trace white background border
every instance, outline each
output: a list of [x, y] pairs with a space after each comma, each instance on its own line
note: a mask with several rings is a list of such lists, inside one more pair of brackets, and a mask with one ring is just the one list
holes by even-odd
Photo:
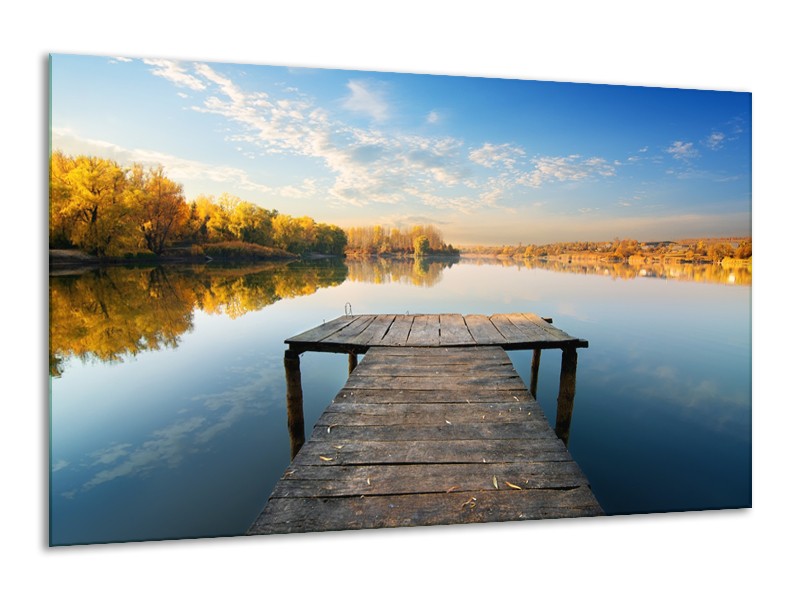
[[[109, 2], [13, 3], [4, 9], [2, 32], [2, 162], [5, 179], [2, 248], [11, 283], [3, 297], [2, 371], [5, 386], [2, 444], [3, 502], [2, 589], [4, 597], [32, 597], [38, 592], [86, 598], [193, 597], [231, 596], [247, 592], [269, 596], [290, 593], [350, 598], [442, 594], [452, 597], [487, 593], [510, 597], [600, 595], [620, 598], [769, 597], [788, 584], [796, 561], [797, 508], [796, 389], [789, 386], [792, 366], [785, 341], [798, 332], [793, 320], [798, 299], [788, 290], [794, 271], [785, 253], [796, 236], [798, 108], [796, 19], [766, 2], [563, 2], [550, 4], [513, 2], [295, 2], [293, 7], [241, 1], [180, 3], [145, 0], [130, 4]], [[754, 282], [754, 508], [750, 510], [490, 525], [133, 544], [47, 549], [47, 267], [46, 258], [47, 56], [48, 52], [183, 58], [231, 62], [747, 91], [753, 92], [754, 166], [753, 188]]]

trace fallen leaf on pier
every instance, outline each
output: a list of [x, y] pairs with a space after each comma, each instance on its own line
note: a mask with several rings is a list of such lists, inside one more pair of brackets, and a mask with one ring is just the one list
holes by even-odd
[[445, 421], [448, 425], [452, 425], [452, 424], [449, 420], [445, 419]]
[[455, 485], [446, 490], [446, 493], [450, 493], [455, 490], [459, 488], [459, 486], [457, 485]]
[[371, 485], [371, 482], [369, 476], [367, 479], [367, 484], [370, 485]]
[[473, 497], [468, 500], [463, 503], [462, 503], [461, 507], [463, 508], [468, 506], [473, 509], [476, 505], [476, 499], [477, 498]]
[[505, 484], [514, 489], [520, 490], [523, 489], [519, 486], [506, 481]]
[[493, 476], [493, 484], [495, 488], [495, 489], [499, 489], [498, 484], [498, 482], [496, 476]]
[[320, 455], [320, 459], [322, 459], [324, 461], [330, 461], [335, 460], [332, 458]]

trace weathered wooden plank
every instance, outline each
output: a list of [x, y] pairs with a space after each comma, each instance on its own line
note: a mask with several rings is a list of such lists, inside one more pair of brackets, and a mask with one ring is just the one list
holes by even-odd
[[462, 315], [454, 314], [442, 314], [440, 317], [440, 337], [439, 346], [458, 345], [474, 345], [475, 341], [468, 328]]
[[251, 534], [296, 532], [436, 525], [592, 516], [601, 515], [602, 511], [588, 487], [578, 487], [561, 490], [499, 490], [487, 491], [354, 497], [350, 496], [333, 498], [275, 498], [247, 533]]
[[438, 346], [430, 347], [405, 345], [407, 346], [381, 346], [374, 348], [376, 355], [390, 355], [403, 356], [415, 358], [426, 357], [448, 356], [461, 357], [476, 357], [481, 355], [476, 354], [476, 350], [491, 352], [493, 357], [502, 357], [504, 351], [502, 348], [489, 346], [448, 346], [444, 347]]
[[398, 361], [378, 364], [373, 363], [360, 365], [359, 375], [412, 376], [444, 376], [456, 376], [462, 373], [474, 373], [478, 371], [486, 375], [507, 375], [510, 365], [483, 364], [479, 362], [471, 363], [429, 364], [425, 363], [414, 365], [403, 364]]
[[510, 359], [501, 348], [487, 347], [481, 347], [482, 353], [475, 353], [476, 347], [413, 348], [409, 347], [380, 347], [371, 349], [371, 362], [378, 362], [392, 361], [403, 364], [455, 364], [460, 363], [473, 365], [478, 364], [503, 364], [507, 365], [511, 363]]
[[[519, 377], [507, 355], [500, 349], [471, 348], [469, 353], [445, 353], [443, 349], [437, 349], [437, 353], [426, 353], [419, 355], [394, 355], [387, 349], [377, 348], [369, 351], [361, 362], [360, 368], [352, 374], [351, 381], [358, 381], [389, 376], [404, 376], [425, 377], [433, 382], [437, 379], [461, 378], [467, 381], [478, 371], [483, 378], [492, 377], [499, 379]], [[503, 353], [498, 356], [497, 351]]]
[[440, 330], [439, 315], [419, 315], [414, 317], [410, 332], [405, 345], [412, 346], [439, 346], [439, 334]]
[[531, 420], [520, 422], [521, 418], [516, 422], [499, 423], [495, 422], [479, 422], [465, 423], [449, 421], [448, 415], [444, 415], [438, 424], [412, 425], [376, 425], [366, 426], [362, 424], [355, 426], [350, 424], [320, 425], [315, 428], [312, 439], [340, 444], [344, 442], [371, 441], [382, 442], [440, 440], [485, 440], [550, 438], [556, 436], [548, 424]]
[[477, 344], [502, 344], [506, 342], [505, 338], [492, 323], [488, 316], [482, 315], [465, 315], [465, 322], [468, 327], [473, 338]]
[[436, 377], [420, 376], [416, 377], [410, 376], [396, 377], [371, 375], [362, 377], [356, 369], [343, 388], [345, 390], [364, 389], [387, 390], [428, 390], [432, 391], [449, 390], [463, 390], [468, 391], [478, 387], [487, 390], [517, 390], [521, 393], [527, 393], [527, 389], [518, 377], [509, 377], [487, 375], [457, 376], [442, 376]]
[[352, 317], [343, 315], [292, 337], [285, 340], [285, 343], [289, 344], [303, 342], [318, 342], [348, 325], [352, 322]]
[[320, 341], [329, 344], [343, 344], [352, 345], [352, 340], [358, 336], [363, 331], [374, 321], [377, 315], [358, 315], [352, 317], [351, 322], [344, 327]]
[[539, 421], [545, 421], [541, 408], [535, 403], [526, 402], [480, 403], [427, 403], [423, 404], [409, 403], [372, 403], [368, 404], [341, 402], [329, 405], [316, 424], [326, 427], [333, 425], [365, 426], [378, 425], [437, 425], [446, 420], [454, 424], [469, 423], [507, 423], [518, 422], [522, 416], [535, 418]]
[[463, 389], [427, 390], [394, 390], [392, 394], [387, 394], [385, 390], [379, 389], [342, 389], [334, 399], [333, 403], [380, 403], [391, 404], [395, 403], [424, 402], [429, 404], [462, 402], [479, 404], [506, 401], [512, 401], [516, 398], [522, 399], [526, 397], [527, 390], [523, 391], [518, 389], [491, 389], [483, 388], [477, 389], [461, 388]]
[[[549, 343], [575, 339], [570, 336], [565, 337], [554, 335], [554, 332], [559, 330], [551, 326], [549, 330], [541, 327], [529, 319], [522, 313], [512, 313], [504, 315], [526, 338], [532, 341], [551, 342]], [[544, 321], [540, 323], [547, 325]]]
[[548, 334], [555, 338], [564, 341], [577, 339], [551, 324], [552, 319], [548, 320], [542, 318], [532, 313], [520, 313], [524, 318], [543, 330], [548, 332]]
[[541, 342], [546, 340], [534, 339], [525, 334], [509, 319], [508, 315], [502, 314], [496, 314], [489, 317], [492, 323], [501, 333], [506, 340], [506, 344], [522, 344], [536, 342]]
[[[452, 366], [465, 365], [469, 368], [474, 368], [480, 365], [505, 366], [512, 366], [511, 360], [506, 356], [501, 359], [495, 359], [494, 354], [478, 356], [450, 352], [446, 354], [418, 353], [409, 359], [409, 355], [393, 354], [382, 354], [379, 360], [375, 355], [367, 364], [383, 364], [406, 365], [412, 366], [417, 365], [435, 365]], [[388, 350], [398, 350], [401, 348], [386, 348]], [[385, 348], [373, 348], [372, 350], [384, 350]], [[428, 350], [426, 347], [419, 350]], [[450, 346], [448, 350], [454, 350]]]
[[366, 328], [347, 342], [356, 345], [361, 345], [368, 346], [379, 342], [387, 332], [394, 319], [394, 315], [376, 315]]
[[524, 489], [539, 489], [577, 487], [588, 485], [586, 478], [573, 461], [492, 464], [433, 464], [348, 466], [330, 465], [293, 465], [275, 488], [272, 497], [320, 497], [455, 492], [466, 492], [514, 489], [508, 486], [507, 482]]
[[294, 460], [294, 464], [324, 464], [437, 463], [501, 463], [527, 461], [534, 459], [554, 461], [571, 459], [562, 442], [554, 436], [547, 438], [489, 440], [429, 440], [411, 441], [401, 440], [392, 442], [362, 441], [345, 442], [323, 441], [312, 439], [307, 441]]
[[394, 318], [389, 329], [384, 336], [379, 342], [375, 342], [374, 345], [384, 346], [405, 345], [414, 319], [414, 317], [409, 315], [394, 315]]

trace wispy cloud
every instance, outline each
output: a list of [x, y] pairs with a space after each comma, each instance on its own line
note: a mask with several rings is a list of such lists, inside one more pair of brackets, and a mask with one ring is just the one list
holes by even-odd
[[493, 168], [501, 165], [508, 169], [512, 169], [516, 164], [518, 159], [522, 159], [525, 155], [524, 150], [517, 146], [507, 143], [496, 145], [490, 143], [486, 143], [481, 147], [471, 151], [468, 158], [475, 163], [488, 168]]
[[163, 466], [174, 467], [181, 463], [184, 457], [184, 441], [190, 433], [200, 428], [206, 422], [203, 417], [198, 416], [174, 423], [169, 426], [154, 432], [150, 439], [146, 441], [139, 447], [131, 451], [120, 452], [115, 459], [122, 458], [126, 459], [112, 467], [99, 471], [88, 481], [82, 486], [84, 491], [89, 490], [101, 484], [134, 474], [140, 475], [157, 467]]
[[347, 85], [350, 95], [344, 100], [344, 107], [353, 112], [366, 114], [376, 121], [383, 121], [388, 118], [389, 112], [389, 106], [386, 100], [384, 91], [376, 86], [365, 81], [350, 80]]
[[704, 141], [704, 145], [705, 145], [712, 150], [717, 150], [723, 147], [723, 144], [726, 138], [725, 134], [721, 132], [715, 131], [710, 134]]
[[230, 185], [242, 190], [258, 192], [290, 199], [312, 198], [317, 192], [316, 183], [308, 178], [297, 185], [281, 186], [269, 186], [252, 180], [247, 171], [241, 168], [223, 165], [216, 165], [184, 158], [148, 149], [130, 149], [102, 140], [82, 138], [74, 134], [71, 130], [63, 128], [54, 128], [52, 132], [53, 140], [53, 147], [70, 154], [79, 154], [100, 155], [124, 165], [140, 163], [146, 166], [164, 165], [169, 177], [181, 182], [196, 181]]
[[[244, 169], [227, 166], [214, 166], [148, 150], [105, 147], [119, 162], [163, 163], [171, 176], [179, 180], [230, 183], [241, 189], [293, 199], [317, 199], [333, 207], [407, 203], [412, 207], [431, 207], [444, 211], [471, 212], [513, 199], [515, 187], [538, 187], [551, 183], [576, 182], [615, 175], [620, 164], [599, 157], [563, 156], [540, 156], [529, 160], [526, 148], [512, 143], [488, 143], [466, 149], [463, 140], [451, 137], [401, 133], [381, 129], [381, 125], [392, 116], [386, 88], [380, 80], [352, 79], [346, 83], [346, 94], [340, 106], [369, 118], [372, 124], [366, 129], [337, 119], [310, 97], [284, 84], [273, 86], [269, 92], [241, 88], [234, 80], [207, 64], [145, 60], [153, 75], [167, 79], [179, 88], [195, 90], [190, 110], [220, 117], [227, 122], [225, 139], [245, 157], [256, 159], [274, 154], [313, 159], [325, 166], [326, 174], [287, 185], [271, 186], [252, 180]], [[425, 118], [428, 123], [440, 122], [440, 113], [432, 109]], [[88, 141], [96, 147], [106, 142]]]
[[90, 455], [93, 459], [92, 466], [112, 464], [120, 458], [128, 454], [131, 444], [127, 443], [119, 443], [99, 451], [94, 452]]
[[70, 463], [64, 459], [59, 459], [52, 464], [51, 471], [53, 474], [67, 467]]
[[563, 182], [574, 182], [599, 176], [604, 177], [610, 177], [616, 174], [615, 166], [602, 158], [596, 157], [584, 159], [579, 155], [572, 155], [564, 157], [538, 157], [533, 160], [533, 169], [524, 173], [517, 179], [518, 183], [531, 187], [539, 187], [545, 183], [554, 181]]
[[282, 380], [271, 359], [266, 358], [259, 367], [244, 369], [233, 367], [229, 369], [243, 383], [221, 393], [195, 396], [192, 401], [201, 404], [203, 413], [180, 418], [156, 430], [142, 444], [118, 443], [91, 453], [91, 467], [100, 467], [81, 488], [87, 491], [97, 486], [123, 477], [142, 476], [156, 469], [173, 468], [181, 464], [188, 456], [202, 451], [216, 437], [233, 426], [238, 421], [250, 415], [264, 412], [268, 408], [265, 399], [277, 399], [281, 397]]
[[189, 73], [186, 70], [178, 61], [159, 59], [143, 59], [144, 64], [152, 66], [151, 72], [155, 75], [164, 78], [177, 85], [198, 91], [205, 89], [206, 85], [200, 80]]
[[699, 152], [694, 147], [693, 142], [674, 141], [670, 147], [665, 151], [676, 159], [686, 161], [699, 156]]

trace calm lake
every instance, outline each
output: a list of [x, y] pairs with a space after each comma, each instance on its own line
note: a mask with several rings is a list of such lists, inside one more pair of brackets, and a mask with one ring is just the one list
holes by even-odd
[[[620, 514], [749, 507], [752, 499], [751, 404], [751, 272], [707, 266], [632, 267], [627, 265], [532, 263], [463, 258], [459, 261], [339, 260], [261, 266], [116, 268], [50, 276], [51, 467], [50, 490], [50, 541], [54, 545], [242, 535], [258, 514], [290, 460], [283, 362], [284, 339], [343, 314], [349, 302], [354, 313], [476, 313], [533, 312], [553, 319], [554, 325], [590, 343], [578, 352], [577, 388], [568, 449], [585, 474], [606, 513]], [[347, 378], [347, 355], [305, 353], [301, 358], [306, 434]], [[543, 351], [537, 397], [552, 426], [555, 420], [561, 352]], [[509, 352], [521, 377], [529, 384], [531, 351]]]

